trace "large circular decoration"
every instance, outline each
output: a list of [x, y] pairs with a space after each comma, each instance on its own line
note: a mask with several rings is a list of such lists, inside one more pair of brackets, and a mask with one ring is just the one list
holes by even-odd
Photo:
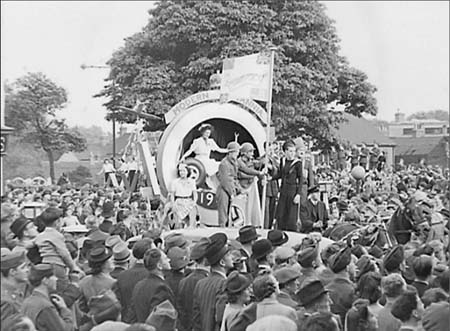
[[356, 180], [360, 180], [364, 178], [365, 174], [365, 169], [361, 166], [355, 166], [351, 171], [351, 173], [352, 177]]

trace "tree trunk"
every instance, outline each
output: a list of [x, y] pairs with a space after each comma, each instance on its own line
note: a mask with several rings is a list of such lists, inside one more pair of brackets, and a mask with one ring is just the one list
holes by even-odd
[[53, 185], [56, 181], [55, 177], [54, 158], [53, 152], [51, 150], [47, 150], [46, 152], [48, 157], [49, 165], [50, 177]]

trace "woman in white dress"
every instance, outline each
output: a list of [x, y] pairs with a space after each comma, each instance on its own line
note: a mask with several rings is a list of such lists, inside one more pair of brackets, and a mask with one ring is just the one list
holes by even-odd
[[173, 220], [173, 224], [176, 229], [182, 227], [182, 223], [188, 216], [188, 226], [192, 228], [195, 224], [196, 213], [197, 189], [194, 179], [188, 177], [188, 169], [185, 163], [181, 163], [177, 166], [179, 177], [172, 182], [169, 196], [172, 208]]
[[198, 130], [201, 132], [201, 136], [193, 141], [188, 151], [182, 156], [181, 161], [183, 162], [191, 153], [195, 153], [195, 158], [202, 162], [206, 170], [207, 176], [211, 177], [216, 174], [220, 162], [214, 160], [210, 158], [211, 151], [215, 151], [221, 153], [226, 153], [229, 151], [225, 148], [220, 148], [214, 140], [215, 139], [210, 138], [213, 129], [212, 125], [205, 123], [200, 126]]

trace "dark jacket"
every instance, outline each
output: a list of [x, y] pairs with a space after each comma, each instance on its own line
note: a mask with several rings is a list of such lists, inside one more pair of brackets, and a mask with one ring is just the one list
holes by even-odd
[[277, 298], [278, 302], [282, 304], [295, 309], [297, 308], [299, 304], [294, 300], [292, 299], [291, 295], [284, 291], [285, 290], [280, 290], [279, 295], [278, 293]]
[[226, 303], [225, 286], [226, 278], [218, 272], [212, 271], [212, 273], [207, 277], [198, 282], [194, 290], [193, 317], [193, 331], [203, 331], [208, 330], [212, 331], [221, 329], [220, 328]]
[[200, 269], [196, 269], [191, 273], [180, 281], [178, 288], [177, 304], [176, 306], [179, 314], [178, 317], [178, 331], [188, 331], [192, 330], [193, 322], [193, 313], [194, 291], [195, 287], [200, 280], [206, 278], [210, 272]]
[[300, 210], [300, 217], [302, 225], [301, 232], [308, 233], [313, 231], [313, 223], [319, 221], [323, 221], [323, 229], [327, 228], [327, 222], [329, 218], [327, 210], [325, 205], [322, 201], [318, 201], [316, 205], [313, 204], [309, 198], [305, 204], [301, 205]]
[[117, 277], [117, 282], [113, 288], [116, 295], [122, 307], [122, 321], [126, 323], [131, 323], [131, 295], [137, 283], [147, 277], [149, 273], [142, 263], [137, 263], [131, 268], [120, 273]]
[[253, 302], [243, 309], [236, 317], [231, 323], [229, 330], [230, 331], [245, 331], [249, 325], [256, 321], [257, 309], [257, 303]]
[[330, 298], [333, 302], [331, 306], [331, 312], [340, 316], [342, 325], [344, 325], [345, 317], [346, 314], [351, 307], [356, 297], [355, 294], [355, 287], [353, 283], [346, 277], [340, 276], [342, 275], [338, 275], [325, 287], [329, 292]]
[[238, 182], [238, 166], [237, 161], [232, 160], [227, 156], [220, 163], [217, 175], [220, 183], [220, 187], [230, 196], [236, 196], [238, 192], [239, 183]]
[[131, 318], [132, 322], [144, 323], [150, 314], [156, 306], [166, 300], [169, 300], [175, 307], [175, 301], [173, 293], [166, 281], [157, 275], [150, 272], [148, 277], [138, 282], [133, 291], [131, 301]]
[[22, 312], [31, 319], [37, 330], [42, 331], [52, 331], [59, 330], [70, 331], [75, 329], [70, 310], [66, 308], [62, 308], [58, 313], [58, 309], [54, 306], [48, 297], [38, 290], [34, 290], [30, 297], [25, 300], [22, 307]]
[[178, 290], [180, 281], [185, 277], [185, 273], [177, 270], [168, 270], [164, 272], [164, 274], [165, 280], [171, 289], [176, 299], [178, 296]]

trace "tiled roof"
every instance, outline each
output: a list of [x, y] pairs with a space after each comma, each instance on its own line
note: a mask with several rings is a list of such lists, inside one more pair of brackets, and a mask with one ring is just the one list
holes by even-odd
[[361, 117], [360, 118], [346, 113], [344, 115], [346, 122], [341, 123], [338, 130], [335, 130], [335, 135], [341, 139], [341, 140], [350, 142], [352, 144], [363, 144], [370, 145], [376, 143], [381, 146], [381, 145], [388, 146], [392, 146], [396, 144], [388, 137], [384, 135], [377, 127], [375, 123]]
[[395, 154], [399, 156], [402, 155], [428, 155], [440, 142], [445, 137], [420, 137], [416, 138], [391, 138], [396, 143]]

